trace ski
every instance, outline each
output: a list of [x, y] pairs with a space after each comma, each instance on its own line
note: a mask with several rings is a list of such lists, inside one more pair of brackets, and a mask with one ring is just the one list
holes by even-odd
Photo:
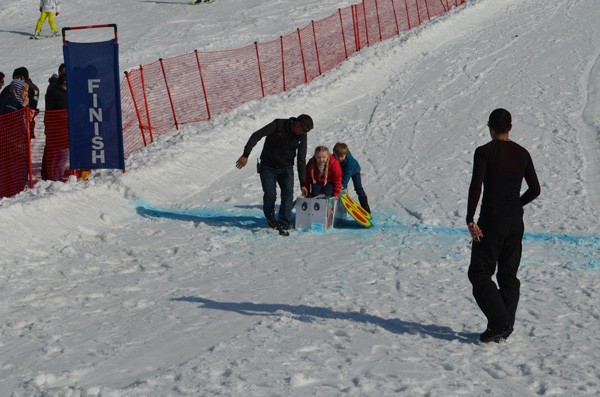
[[55, 35], [57, 36], [51, 35], [41, 35], [37, 36], [34, 35], [29, 37], [29, 38], [35, 40], [40, 40], [54, 38], [62, 38], [62, 35]]
[[210, 4], [214, 3], [214, 0], [208, 0], [210, 1], [205, 1], [197, 2], [191, 1], [186, 4], [190, 5], [194, 5], [205, 4]]

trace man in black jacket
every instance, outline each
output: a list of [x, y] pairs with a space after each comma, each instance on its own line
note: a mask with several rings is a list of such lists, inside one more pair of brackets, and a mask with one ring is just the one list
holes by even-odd
[[[517, 273], [521, 257], [524, 230], [523, 221], [523, 207], [540, 195], [540, 187], [531, 156], [527, 150], [509, 139], [509, 133], [512, 127], [512, 116], [506, 109], [496, 109], [490, 114], [488, 124], [492, 141], [477, 148], [474, 155], [473, 174], [469, 190], [466, 222], [473, 241], [468, 277], [473, 287], [474, 298], [487, 319], [488, 323], [487, 330], [480, 335], [480, 342], [497, 342], [508, 337], [512, 333], [520, 294], [520, 284]], [[474, 223], [474, 217], [481, 192], [482, 183], [484, 188], [479, 221]], [[524, 178], [529, 188], [521, 196], [520, 192]], [[496, 278], [498, 286], [493, 282], [492, 277], [497, 268]]]
[[[277, 119], [252, 134], [244, 148], [243, 155], [236, 161], [236, 167], [240, 169], [246, 166], [250, 154], [255, 145], [264, 137], [266, 137], [260, 158], [261, 162], [259, 170], [263, 192], [263, 211], [270, 227], [277, 228], [282, 235], [287, 235], [291, 224], [291, 215], [293, 204], [293, 170], [294, 160], [297, 155], [297, 169], [300, 185], [304, 187], [306, 172], [307, 134], [313, 127], [313, 121], [310, 116], [303, 114], [296, 118], [282, 119]], [[276, 185], [279, 184], [281, 191], [281, 203], [278, 219], [275, 218]]]

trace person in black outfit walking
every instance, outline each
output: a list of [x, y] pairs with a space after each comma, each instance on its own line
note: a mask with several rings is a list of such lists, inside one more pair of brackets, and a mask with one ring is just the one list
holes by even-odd
[[[252, 134], [244, 148], [243, 155], [236, 161], [236, 167], [240, 169], [246, 166], [250, 154], [255, 145], [264, 137], [266, 137], [260, 158], [261, 162], [259, 170], [263, 192], [263, 211], [268, 223], [271, 228], [277, 228], [282, 235], [288, 235], [291, 224], [291, 215], [293, 204], [293, 170], [294, 160], [297, 154], [297, 170], [301, 188], [304, 184], [306, 175], [307, 134], [313, 127], [313, 121], [310, 116], [303, 114], [296, 118], [282, 119], [277, 119]], [[278, 184], [281, 190], [281, 203], [278, 219], [275, 218], [276, 185]]]
[[[523, 207], [540, 195], [540, 186], [530, 154], [527, 150], [509, 139], [509, 133], [512, 127], [512, 116], [506, 109], [496, 109], [490, 114], [488, 124], [492, 141], [476, 149], [474, 156], [473, 174], [469, 190], [466, 222], [473, 241], [468, 277], [473, 287], [474, 298], [488, 321], [487, 329], [480, 335], [480, 342], [498, 342], [506, 338], [512, 333], [520, 294], [520, 284], [517, 273], [521, 257], [524, 228], [523, 221]], [[481, 193], [482, 183], [484, 188], [479, 221], [474, 223], [474, 217]], [[529, 187], [523, 195], [520, 194], [523, 178]], [[491, 280], [497, 267], [497, 285]]]

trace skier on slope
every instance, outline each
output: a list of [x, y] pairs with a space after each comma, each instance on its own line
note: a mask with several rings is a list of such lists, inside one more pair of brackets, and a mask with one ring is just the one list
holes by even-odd
[[59, 15], [59, 9], [61, 0], [40, 0], [40, 16], [37, 22], [33, 38], [39, 38], [41, 35], [41, 31], [44, 23], [48, 18], [48, 22], [52, 31], [51, 36], [56, 37], [60, 35], [55, 22], [54, 17]]

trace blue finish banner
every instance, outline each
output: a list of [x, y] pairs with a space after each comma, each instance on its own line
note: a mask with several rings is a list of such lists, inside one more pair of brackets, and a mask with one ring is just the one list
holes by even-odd
[[63, 51], [66, 69], [70, 152], [70, 169], [125, 169], [118, 56], [118, 43], [116, 38], [105, 42], [84, 43], [64, 41]]

